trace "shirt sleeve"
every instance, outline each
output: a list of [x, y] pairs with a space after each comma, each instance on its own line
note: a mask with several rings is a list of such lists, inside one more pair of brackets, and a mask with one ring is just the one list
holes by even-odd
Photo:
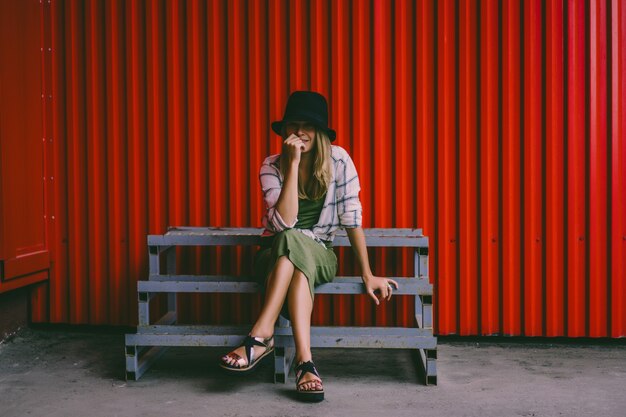
[[336, 196], [337, 210], [340, 226], [342, 228], [354, 228], [362, 226], [362, 206], [359, 198], [360, 184], [356, 168], [351, 158], [346, 152], [337, 165], [336, 182]]
[[261, 167], [259, 176], [261, 188], [266, 208], [266, 212], [262, 221], [263, 227], [274, 232], [278, 232], [292, 228], [297, 224], [297, 216], [292, 224], [287, 224], [276, 209], [276, 204], [279, 198], [282, 188], [282, 182], [279, 170], [266, 159], [263, 163]]

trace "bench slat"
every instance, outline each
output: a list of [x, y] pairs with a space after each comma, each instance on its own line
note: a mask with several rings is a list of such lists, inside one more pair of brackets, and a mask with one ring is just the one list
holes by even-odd
[[[363, 327], [343, 326], [337, 327], [311, 326], [311, 347], [334, 347], [391, 348], [406, 349], [419, 347], [428, 349], [436, 347], [436, 338], [432, 336], [432, 331], [428, 329], [397, 327]], [[149, 346], [153, 345], [164, 346], [237, 346], [249, 331], [249, 326], [146, 326], [138, 329], [138, 333], [126, 335], [126, 345]], [[276, 342], [285, 347], [293, 346], [292, 328], [277, 328], [275, 330]]]
[[[214, 246], [221, 245], [225, 246], [240, 245], [259, 245], [263, 228], [226, 228], [192, 227], [171, 228], [165, 235], [148, 235], [148, 246], [182, 245], [187, 246]], [[370, 228], [364, 230], [367, 246], [378, 247], [428, 247], [428, 238], [422, 235], [422, 229], [392, 229]], [[333, 241], [333, 246], [349, 246], [350, 243], [345, 230], [338, 230]]]
[[[169, 236], [182, 235], [222, 236], [227, 235], [259, 235], [263, 232], [264, 228], [228, 227], [170, 227], [165, 235]], [[400, 228], [366, 228], [363, 229], [366, 236], [397, 237], [419, 237], [423, 236], [422, 229]], [[336, 231], [336, 236], [347, 236], [345, 229]]]
[[[138, 292], [149, 292], [156, 293], [160, 292], [179, 293], [204, 293], [208, 292], [225, 293], [255, 293], [260, 291], [261, 286], [250, 277], [236, 277], [189, 275], [152, 275], [150, 281], [137, 281]], [[332, 283], [322, 284], [315, 288], [315, 294], [366, 294], [361, 277], [335, 277]], [[399, 282], [399, 290], [393, 290], [393, 295], [413, 295], [417, 294], [426, 295], [432, 294], [432, 286], [426, 278], [388, 277]]]

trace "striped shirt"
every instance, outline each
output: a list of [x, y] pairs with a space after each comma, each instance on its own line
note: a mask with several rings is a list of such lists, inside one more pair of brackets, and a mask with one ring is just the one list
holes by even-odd
[[[310, 229], [296, 229], [325, 246], [333, 241], [336, 231], [340, 228], [351, 228], [362, 227], [362, 207], [359, 198], [360, 185], [358, 175], [354, 163], [345, 149], [336, 145], [331, 145], [332, 174], [330, 183], [318, 222]], [[259, 178], [266, 207], [266, 211], [262, 220], [262, 224], [265, 229], [262, 236], [271, 236], [281, 231], [292, 228], [296, 225], [298, 217], [290, 224], [286, 223], [275, 207], [280, 195], [284, 179], [280, 171], [279, 162], [280, 153], [266, 158], [261, 166]]]

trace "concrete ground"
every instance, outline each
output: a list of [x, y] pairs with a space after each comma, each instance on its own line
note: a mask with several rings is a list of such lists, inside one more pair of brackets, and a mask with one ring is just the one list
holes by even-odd
[[286, 385], [273, 385], [271, 367], [265, 366], [252, 376], [243, 378], [223, 375], [214, 363], [224, 349], [204, 348], [174, 348], [168, 351], [140, 381], [127, 383], [124, 379], [124, 343], [122, 334], [32, 329], [22, 329], [10, 340], [0, 345], [0, 416], [241, 416], [365, 416], [374, 415], [399, 416], [626, 416], [626, 344], [588, 345], [452, 341], [439, 338], [438, 355], [438, 386], [419, 385], [410, 351], [329, 349], [315, 349], [313, 354], [324, 381], [326, 400], [319, 404], [305, 404], [295, 401], [293, 379]]

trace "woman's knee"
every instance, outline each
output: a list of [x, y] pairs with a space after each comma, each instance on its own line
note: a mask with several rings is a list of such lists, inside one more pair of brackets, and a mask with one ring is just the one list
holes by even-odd
[[290, 288], [294, 288], [309, 292], [308, 278], [307, 277], [302, 271], [296, 268], [294, 271], [291, 281], [290, 286]]
[[282, 268], [288, 268], [289, 274], [291, 275], [294, 273], [290, 270], [295, 269], [295, 268], [292, 262], [287, 255], [282, 255], [278, 257], [276, 261], [276, 265]]
[[272, 270], [268, 275], [268, 282], [273, 277], [278, 276], [285, 279], [292, 280], [293, 272], [295, 268], [287, 256], [280, 256], [276, 261]]

